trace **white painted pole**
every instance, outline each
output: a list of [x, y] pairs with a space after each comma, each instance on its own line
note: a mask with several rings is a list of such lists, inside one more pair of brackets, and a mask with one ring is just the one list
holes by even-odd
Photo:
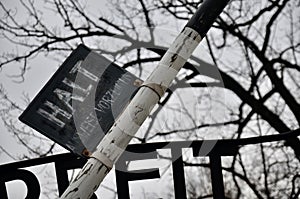
[[206, 0], [201, 5], [195, 14], [172, 44], [161, 60], [156, 68], [143, 84], [124, 111], [99, 144], [96, 151], [92, 154], [88, 161], [72, 182], [62, 195], [60, 199], [85, 199], [90, 198], [97, 189], [101, 182], [111, 169], [122, 153], [126, 148], [128, 144], [150, 113], [152, 109], [163, 95], [175, 77], [209, 29], [216, 18], [222, 11], [228, 2], [228, 0]]

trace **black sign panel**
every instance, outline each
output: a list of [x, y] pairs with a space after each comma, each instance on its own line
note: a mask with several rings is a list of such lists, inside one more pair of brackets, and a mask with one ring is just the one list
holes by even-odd
[[26, 124], [73, 152], [80, 154], [88, 155], [89, 152], [93, 152], [98, 144], [128, 103], [130, 99], [137, 89], [140, 82], [138, 78], [110, 61], [104, 57], [94, 52], [81, 44], [66, 60], [26, 109], [22, 114], [19, 119]]

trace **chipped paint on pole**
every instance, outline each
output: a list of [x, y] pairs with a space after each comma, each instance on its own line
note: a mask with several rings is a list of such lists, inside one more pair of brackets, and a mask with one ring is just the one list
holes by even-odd
[[[178, 72], [180, 70], [211, 26], [216, 17], [220, 14], [229, 0], [206, 0], [199, 8], [193, 17], [172, 44], [161, 60], [156, 68], [147, 79], [140, 88], [129, 104], [99, 144], [96, 151], [92, 154], [88, 161], [61, 197], [61, 199], [86, 199], [91, 197], [112, 167], [126, 148], [128, 144], [150, 113], [153, 108], [164, 94], [166, 90], [174, 79]], [[194, 26], [194, 23], [200, 23], [199, 25]], [[202, 23], [204, 21], [208, 21], [208, 23]]]

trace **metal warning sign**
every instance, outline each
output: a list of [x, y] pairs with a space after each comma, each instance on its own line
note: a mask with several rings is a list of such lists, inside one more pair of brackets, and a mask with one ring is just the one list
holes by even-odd
[[107, 59], [84, 46], [80, 45], [66, 60], [42, 89], [19, 118], [23, 122], [74, 153], [86, 155], [94, 150], [105, 134], [113, 124], [115, 120], [126, 106], [132, 96], [138, 88], [138, 86], [141, 81], [135, 76]]

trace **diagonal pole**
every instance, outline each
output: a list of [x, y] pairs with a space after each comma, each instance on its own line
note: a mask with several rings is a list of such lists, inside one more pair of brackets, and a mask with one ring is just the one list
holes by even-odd
[[204, 0], [204, 1], [182, 31], [176, 38], [155, 69], [143, 84], [124, 111], [99, 144], [96, 151], [92, 155], [79, 173], [62, 195], [60, 199], [72, 199], [76, 198], [85, 199], [90, 198], [95, 191], [116, 162], [144, 121], [148, 116], [153, 108], [164, 94], [166, 90], [184, 64], [191, 55], [202, 39], [203, 39], [215, 20], [219, 15], [230, 0]]

